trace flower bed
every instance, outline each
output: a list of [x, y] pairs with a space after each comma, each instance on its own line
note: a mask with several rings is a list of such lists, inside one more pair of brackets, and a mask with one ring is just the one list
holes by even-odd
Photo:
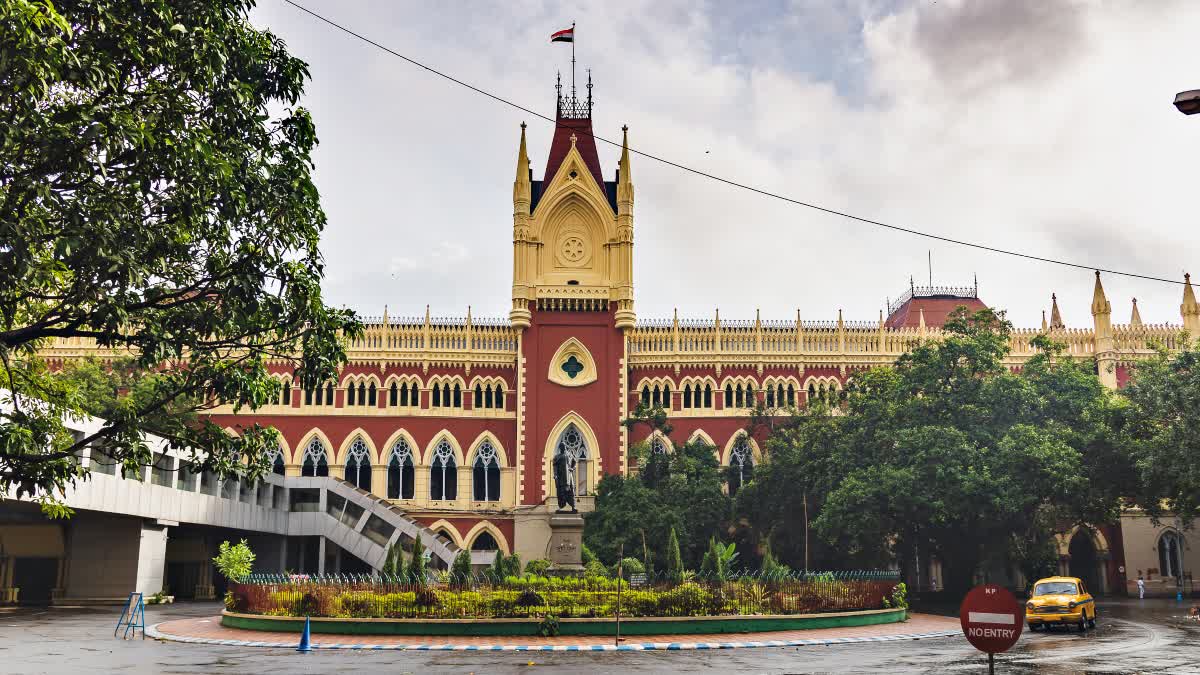
[[264, 580], [232, 585], [226, 608], [235, 613], [279, 617], [297, 617], [427, 619], [484, 619], [554, 617], [563, 618], [608, 618], [616, 616], [619, 588], [621, 617], [676, 617], [786, 615], [878, 609], [892, 606], [891, 597], [897, 581], [894, 575], [868, 573], [777, 578], [748, 577], [719, 581], [700, 580], [681, 583], [658, 581], [631, 587], [628, 581], [596, 577], [510, 577], [501, 583], [431, 584], [393, 583], [370, 577], [335, 577], [300, 579], [282, 578], [277, 582]]

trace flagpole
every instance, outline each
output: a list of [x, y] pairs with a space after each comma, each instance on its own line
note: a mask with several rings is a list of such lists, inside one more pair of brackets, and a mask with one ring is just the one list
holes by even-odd
[[572, 49], [572, 99], [576, 99], [575, 71], [576, 69], [575, 65], [576, 63], [575, 54], [575, 37], [574, 33], [575, 23], [573, 20], [572, 25], [572, 37], [571, 41]]

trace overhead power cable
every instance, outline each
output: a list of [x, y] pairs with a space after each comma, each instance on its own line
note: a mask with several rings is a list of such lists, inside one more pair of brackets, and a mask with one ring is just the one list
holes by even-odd
[[[1012, 250], [926, 232], [853, 214], [791, 197], [720, 176], [632, 147], [628, 150], [634, 154], [689, 173], [757, 194], [824, 213], [891, 230], [946, 243], [1024, 259], [1139, 279], [1182, 285], [1183, 281], [1089, 265]], [[287, 4], [336, 29], [419, 68], [495, 101], [559, 126], [556, 119], [457, 78], [394, 50], [292, 0], [282, 0]], [[592, 138], [618, 148], [622, 147], [622, 143], [591, 133]], [[588, 133], [574, 128], [575, 133]]]

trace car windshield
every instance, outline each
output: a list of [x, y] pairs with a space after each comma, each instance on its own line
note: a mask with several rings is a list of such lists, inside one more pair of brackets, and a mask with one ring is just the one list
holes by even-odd
[[1062, 594], [1073, 595], [1077, 593], [1076, 584], [1072, 582], [1046, 582], [1035, 585], [1034, 592], [1034, 596], [1047, 595], [1055, 595]]

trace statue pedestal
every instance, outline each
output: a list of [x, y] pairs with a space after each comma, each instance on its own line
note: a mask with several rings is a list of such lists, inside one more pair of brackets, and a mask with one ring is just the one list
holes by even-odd
[[582, 550], [582, 537], [584, 526], [584, 520], [581, 514], [575, 513], [551, 513], [550, 518], [551, 535], [549, 543], [549, 556], [555, 571], [566, 573], [582, 573], [583, 569], [581, 556]]

